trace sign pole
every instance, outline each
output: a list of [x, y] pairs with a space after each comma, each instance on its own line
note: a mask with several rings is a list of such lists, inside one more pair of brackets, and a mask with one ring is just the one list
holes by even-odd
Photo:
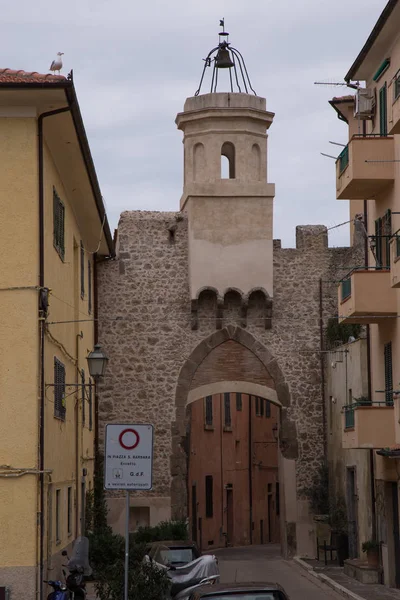
[[128, 579], [129, 571], [129, 519], [130, 507], [129, 490], [126, 490], [126, 513], [125, 518], [126, 516], [125, 523], [125, 570], [124, 593], [124, 600], [128, 600], [128, 583], [129, 577]]

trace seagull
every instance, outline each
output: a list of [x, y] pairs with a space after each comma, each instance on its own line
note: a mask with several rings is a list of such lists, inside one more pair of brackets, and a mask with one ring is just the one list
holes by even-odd
[[60, 73], [60, 71], [63, 65], [62, 60], [62, 58], [61, 58], [64, 53], [62, 52], [58, 52], [57, 55], [56, 59], [52, 61], [51, 65], [49, 70], [54, 72], [54, 74], [57, 70], [59, 75]]

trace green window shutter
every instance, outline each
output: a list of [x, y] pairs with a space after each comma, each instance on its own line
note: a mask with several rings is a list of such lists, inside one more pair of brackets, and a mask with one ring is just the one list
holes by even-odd
[[54, 416], [63, 420], [65, 420], [66, 411], [65, 400], [65, 366], [56, 358], [54, 358]]
[[55, 188], [53, 188], [53, 243], [55, 248], [59, 254], [61, 259], [64, 260], [65, 250], [65, 209], [64, 205], [60, 199]]
[[379, 106], [380, 128], [380, 133], [383, 137], [387, 135], [387, 88], [386, 83], [379, 91]]
[[391, 342], [384, 345], [384, 364], [385, 386], [385, 401], [387, 405], [393, 405], [393, 382], [392, 359], [392, 346]]

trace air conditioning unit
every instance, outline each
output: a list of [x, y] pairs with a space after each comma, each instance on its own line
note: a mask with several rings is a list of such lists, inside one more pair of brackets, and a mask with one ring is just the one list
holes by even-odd
[[354, 116], [363, 120], [372, 119], [374, 114], [375, 104], [375, 99], [374, 90], [369, 88], [358, 88], [355, 98], [355, 107]]

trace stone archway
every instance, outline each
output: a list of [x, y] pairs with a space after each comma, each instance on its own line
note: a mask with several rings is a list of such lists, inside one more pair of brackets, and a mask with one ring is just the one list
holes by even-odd
[[[277, 361], [270, 351], [252, 335], [240, 327], [229, 325], [215, 332], [200, 342], [187, 359], [181, 369], [177, 385], [175, 398], [176, 406], [176, 420], [172, 426], [171, 489], [171, 510], [173, 518], [186, 518], [187, 511], [188, 422], [186, 418], [186, 408], [189, 402], [198, 397], [203, 386], [217, 386], [225, 381], [235, 381], [227, 366], [228, 373], [223, 376], [224, 366], [223, 360], [220, 372], [211, 374], [205, 369], [207, 375], [206, 379], [199, 376], [201, 365], [205, 365], [213, 353], [228, 342], [234, 342], [242, 348], [245, 353], [246, 364], [240, 375], [240, 382], [250, 387], [255, 385], [271, 390], [270, 399], [280, 407], [280, 432], [279, 445], [282, 457], [293, 462], [298, 456], [297, 432], [295, 423], [289, 417], [291, 401], [289, 388]], [[263, 369], [272, 382], [272, 385], [263, 379]], [[288, 532], [283, 532], [282, 540], [284, 544]], [[248, 359], [250, 355], [255, 358], [251, 365]]]

